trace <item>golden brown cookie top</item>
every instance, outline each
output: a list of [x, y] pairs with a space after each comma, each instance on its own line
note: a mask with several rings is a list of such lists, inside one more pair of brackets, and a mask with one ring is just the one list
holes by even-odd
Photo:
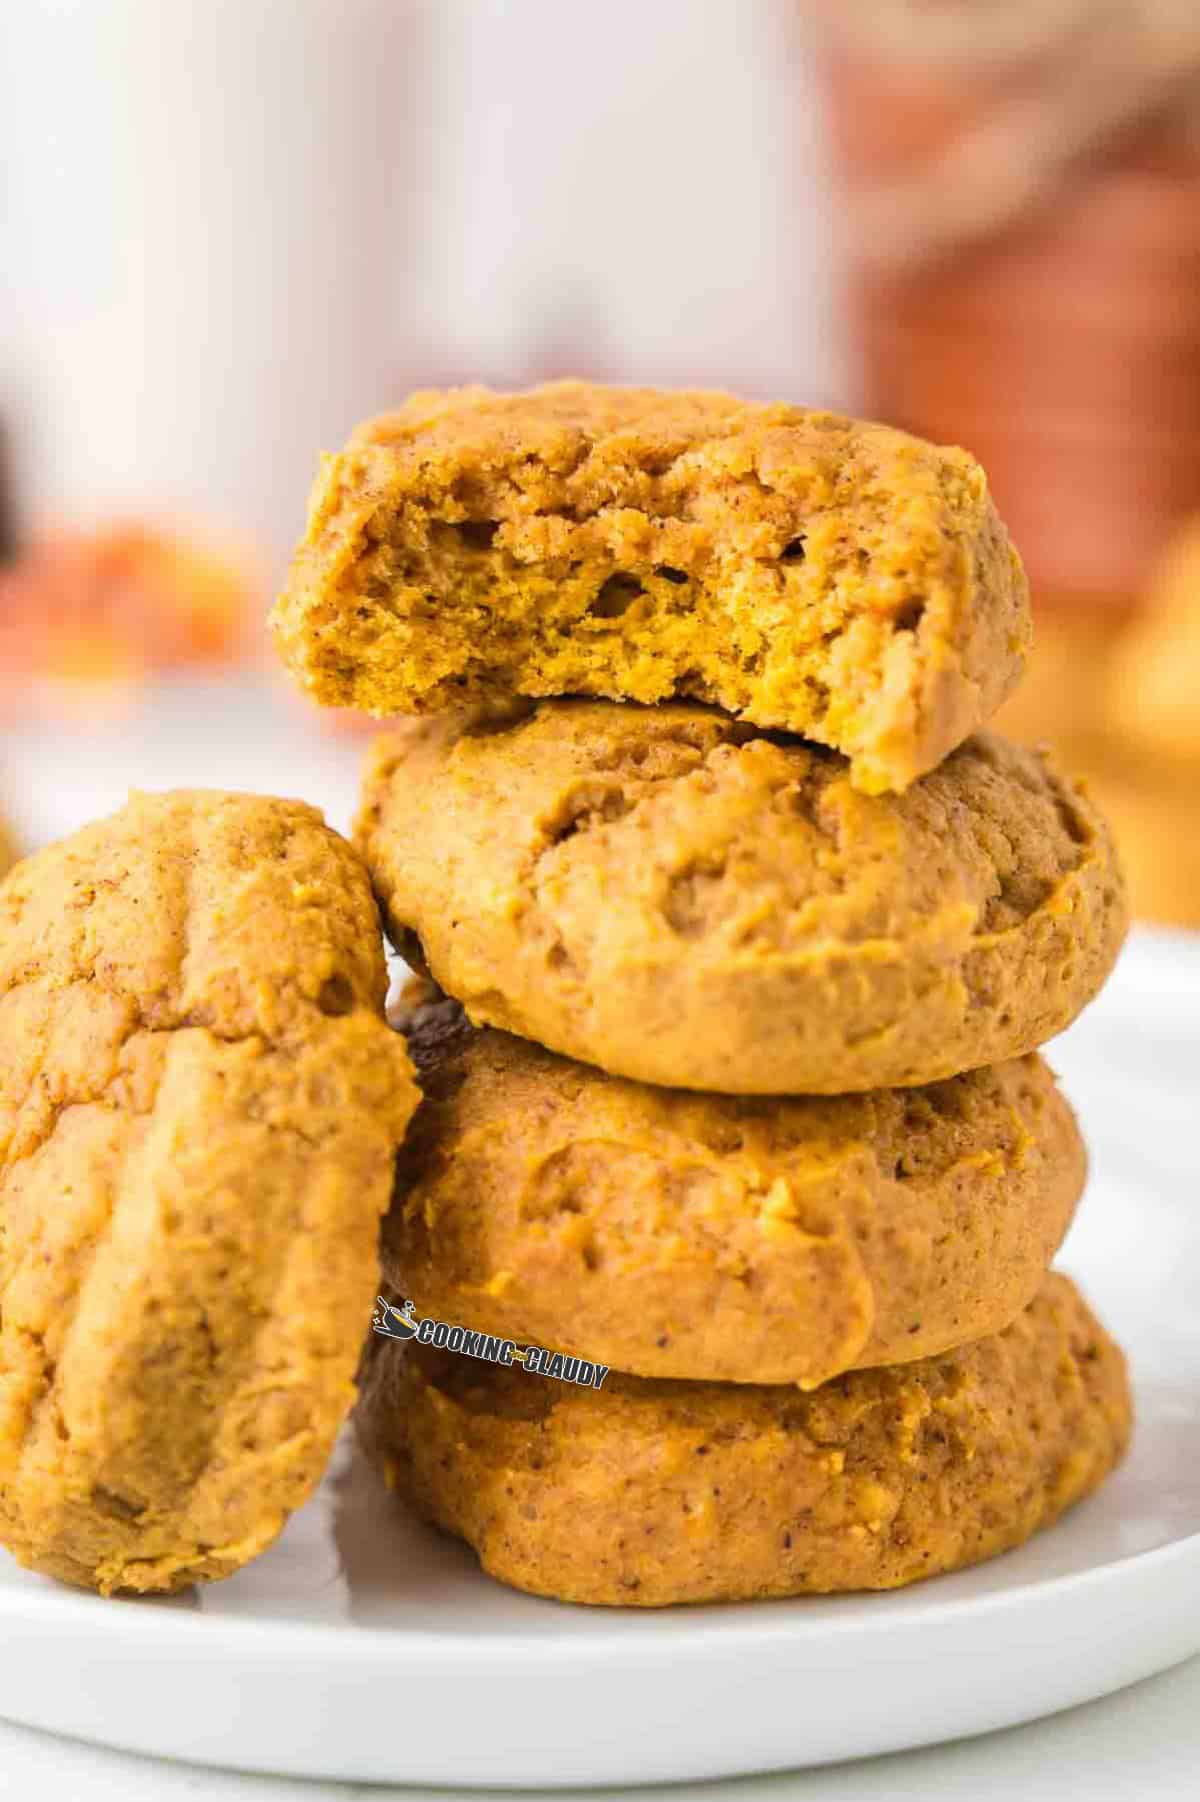
[[1069, 1107], [1039, 1057], [1013, 1060], [924, 1088], [837, 1096], [738, 1097], [691, 1093], [617, 1079], [507, 1034], [452, 1027], [453, 1003], [417, 1008], [411, 1026], [424, 1046], [423, 1099], [397, 1163], [397, 1192], [382, 1233], [384, 1276], [424, 1314], [525, 1343], [533, 1341], [642, 1375], [811, 1386], [847, 1368], [910, 1361], [1007, 1326], [1034, 1295], [1070, 1221], [1084, 1178], [1085, 1154]]
[[309, 527], [272, 620], [284, 659], [315, 699], [383, 712], [430, 712], [458, 700], [581, 693], [650, 703], [677, 695], [716, 703], [765, 727], [798, 731], [848, 753], [864, 790], [902, 789], [987, 718], [1019, 677], [1030, 634], [1027, 587], [978, 465], [962, 450], [934, 446], [887, 427], [788, 405], [749, 404], [720, 393], [617, 389], [566, 381], [512, 395], [477, 388], [416, 394], [397, 412], [366, 423], [325, 467], [313, 495]]
[[594, 701], [560, 701], [403, 725], [379, 741], [369, 759], [357, 832], [392, 928], [417, 932], [433, 975], [478, 1021], [502, 1027], [637, 1080], [729, 1092], [814, 1093], [924, 1082], [1031, 1049], [1065, 1025], [1104, 980], [1124, 933], [1126, 909], [1113, 847], [1099, 811], [1049, 756], [979, 733], [902, 795], [863, 796], [844, 760], [791, 737], [759, 731], [712, 710], [679, 703], [646, 709]]
[[353, 1396], [353, 1372], [378, 1280], [377, 1225], [390, 1191], [392, 1158], [419, 1097], [401, 1041], [382, 1020], [385, 973], [378, 917], [361, 863], [311, 807], [248, 795], [185, 792], [135, 796], [123, 811], [24, 861], [0, 886], [0, 1537], [24, 1564], [99, 1590], [169, 1590], [232, 1572], [270, 1542], [318, 1480]]
[[35, 981], [49, 993], [79, 982], [131, 1005], [139, 1024], [154, 1030], [184, 1025], [207, 1027], [220, 1037], [278, 1033], [306, 1006], [333, 1017], [363, 1006], [381, 1010], [386, 981], [378, 944], [377, 915], [355, 851], [327, 827], [318, 811], [304, 803], [251, 795], [181, 790], [163, 794], [134, 794], [120, 812], [36, 853], [17, 867], [0, 890], [0, 992]]
[[566, 700], [496, 716], [456, 714], [393, 729], [369, 753], [358, 836], [384, 875], [403, 848], [389, 842], [385, 821], [400, 784], [415, 807], [433, 799], [438, 841], [445, 853], [461, 831], [472, 847], [485, 835], [502, 873], [534, 899], [572, 878], [572, 888], [613, 895], [613, 874], [624, 871], [630, 892], [659, 900], [659, 928], [693, 941], [720, 937], [731, 945], [768, 947], [902, 937], [948, 912], [969, 914], [970, 931], [980, 936], [1018, 926], [1047, 901], [1060, 881], [1081, 865], [1105, 829], [1085, 795], [1062, 778], [1051, 755], [979, 733], [903, 797], [861, 796], [853, 789], [845, 761], [805, 742], [764, 733], [710, 709], [679, 704], [654, 710]]
[[[399, 409], [363, 422], [352, 435], [351, 447], [379, 447], [435, 485], [439, 463], [446, 459], [465, 486], [473, 476], [485, 481], [520, 455], [530, 466], [519, 486], [521, 495], [555, 511], [570, 505], [588, 513], [630, 498], [630, 489], [674, 499], [681, 519], [689, 516], [688, 502], [707, 496], [715, 519], [778, 556], [786, 547], [770, 529], [791, 524], [784, 497], [831, 500], [870, 472], [882, 480], [908, 469], [914, 493], [943, 494], [951, 507], [967, 511], [981, 475], [975, 461], [963, 450], [939, 447], [886, 426], [785, 403], [754, 403], [717, 391], [617, 387], [565, 379], [521, 392], [495, 392], [481, 385], [414, 392]], [[733, 507], [729, 486], [752, 472], [764, 485], [759, 507]]]

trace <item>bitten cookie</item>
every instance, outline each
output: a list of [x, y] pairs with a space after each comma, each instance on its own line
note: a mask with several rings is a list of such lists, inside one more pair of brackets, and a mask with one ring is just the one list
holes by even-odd
[[1006, 1332], [940, 1358], [843, 1376], [815, 1391], [645, 1380], [610, 1374], [600, 1392], [417, 1347], [403, 1355], [386, 1339], [372, 1347], [356, 1422], [367, 1449], [392, 1486], [426, 1518], [469, 1542], [487, 1573], [520, 1589], [566, 1601], [642, 1607], [894, 1587], [991, 1557], [1024, 1541], [1101, 1483], [1126, 1450], [1132, 1403], [1122, 1356], [1065, 1276], [1051, 1276], [1033, 1304]]
[[377, 914], [360, 861], [311, 808], [295, 802], [204, 792], [135, 796], [121, 812], [26, 860], [0, 885], [0, 1538], [24, 1565], [100, 1591], [166, 1591], [229, 1574], [264, 1548], [317, 1482], [354, 1395], [352, 1379], [376, 1286], [378, 1218], [388, 1199], [393, 1155], [418, 1097], [403, 1043], [383, 1022], [385, 973]]
[[981, 733], [900, 797], [858, 794], [842, 759], [686, 703], [647, 709], [602, 702], [555, 701], [496, 717], [477, 712], [406, 724], [376, 745], [369, 761], [357, 833], [396, 940], [415, 932], [432, 975], [472, 1016], [612, 1072], [646, 1082], [727, 1093], [821, 1094], [925, 1083], [1032, 1050], [1066, 1026], [1106, 979], [1127, 926], [1124, 890], [1109, 833], [1093, 804], [1048, 758]]
[[616, 389], [565, 381], [515, 395], [475, 388], [414, 394], [400, 411], [363, 425], [342, 453], [326, 460], [312, 497], [308, 529], [272, 619], [283, 659], [315, 700], [381, 713], [430, 713], [462, 700], [583, 694], [650, 703], [677, 696], [712, 702], [761, 726], [798, 732], [847, 754], [855, 784], [866, 792], [903, 789], [987, 719], [1019, 679], [1031, 633], [1027, 585], [978, 465], [964, 451], [936, 447], [888, 428], [785, 405], [749, 405], [719, 393]]
[[741, 1099], [661, 1089], [612, 1078], [507, 1035], [466, 1028], [444, 1033], [430, 1060], [418, 1056], [424, 1097], [398, 1164], [396, 1196], [383, 1233], [384, 1277], [423, 1314], [520, 1342], [534, 1342], [645, 1376], [813, 1386], [848, 1368], [915, 1360], [1005, 1328], [1037, 1293], [1082, 1191], [1086, 1156], [1073, 1116], [1045, 1063], [1033, 1056], [961, 1076], [929, 1088], [824, 1098]]

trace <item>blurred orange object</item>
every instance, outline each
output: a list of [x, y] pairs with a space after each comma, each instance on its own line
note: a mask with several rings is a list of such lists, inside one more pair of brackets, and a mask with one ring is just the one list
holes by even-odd
[[1132, 0], [1119, 7], [1086, 0], [1052, 6], [1026, 0], [985, 8], [964, 0], [825, 1], [832, 37], [827, 69], [852, 260], [851, 299], [869, 411], [938, 440], [964, 443], [982, 462], [1038, 595], [1046, 590], [1091, 605], [1128, 602], [1176, 522], [1200, 502], [1200, 7], [1175, 0], [1168, 32], [1161, 4]]
[[1053, 743], [1072, 772], [1084, 776], [1115, 830], [1137, 918], [1200, 928], [1200, 519], [1197, 515], [1170, 541], [1135, 612], [1047, 607], [1038, 618], [1028, 678], [995, 717], [996, 727], [1021, 741]]
[[1093, 609], [1044, 602], [1036, 614], [1033, 648], [1023, 680], [990, 722], [993, 728], [1024, 743], [1048, 742], [1063, 749], [1070, 764], [1075, 764], [1079, 747], [1090, 747], [1105, 734], [1104, 698], [1116, 649], [1129, 626], [1131, 610], [1114, 606]]
[[[1122, 642], [1107, 678], [1107, 710], [1114, 730], [1122, 734], [1143, 756], [1188, 763], [1193, 791], [1200, 790], [1200, 519], [1198, 515], [1172, 540], [1158, 565], [1148, 592], [1146, 609]], [[1200, 889], [1196, 905], [1200, 912]]]
[[264, 585], [247, 552], [219, 550], [178, 532], [137, 522], [119, 522], [90, 531], [63, 529], [39, 537], [0, 576], [0, 692], [9, 708], [104, 709], [119, 705], [152, 672], [233, 663], [247, 651], [251, 617], [258, 609]]

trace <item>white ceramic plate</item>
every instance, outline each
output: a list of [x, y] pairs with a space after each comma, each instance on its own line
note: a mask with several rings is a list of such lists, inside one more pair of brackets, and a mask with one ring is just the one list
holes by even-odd
[[1117, 1689], [1200, 1649], [1200, 940], [1142, 935], [1130, 945], [1110, 989], [1052, 1054], [1085, 1121], [1094, 1175], [1083, 1215], [1063, 1256], [1130, 1352], [1141, 1414], [1134, 1452], [1116, 1480], [1052, 1531], [989, 1565], [894, 1594], [644, 1613], [572, 1609], [512, 1593], [479, 1574], [465, 1549], [404, 1520], [345, 1445], [322, 1490], [263, 1559], [231, 1581], [170, 1602], [101, 1602], [20, 1571], [0, 1554], [0, 1712], [12, 1719], [127, 1748], [205, 1762], [313, 1776], [461, 1786], [577, 1785], [711, 1777], [880, 1753], [1018, 1723]]

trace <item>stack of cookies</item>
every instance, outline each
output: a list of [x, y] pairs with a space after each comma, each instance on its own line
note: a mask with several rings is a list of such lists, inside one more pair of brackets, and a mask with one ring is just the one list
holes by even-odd
[[416, 716], [373, 750], [357, 837], [396, 945], [438, 985], [407, 1020], [424, 1097], [408, 1133], [383, 1242], [387, 1284], [458, 1350], [374, 1340], [364, 1370], [359, 1430], [390, 1482], [425, 1516], [469, 1541], [490, 1573], [521, 1588], [572, 1601], [647, 1605], [894, 1586], [1010, 1548], [1098, 1485], [1123, 1453], [1131, 1419], [1122, 1357], [1068, 1279], [1046, 1273], [1082, 1191], [1085, 1158], [1075, 1120], [1036, 1048], [1068, 1024], [1107, 978], [1126, 925], [1111, 838], [1086, 795], [1043, 757], [979, 730], [1020, 677], [1030, 629], [1025, 579], [974, 461], [876, 425], [715, 395], [609, 391], [571, 382], [520, 395], [421, 394], [327, 462], [275, 627], [285, 660], [317, 701]]

